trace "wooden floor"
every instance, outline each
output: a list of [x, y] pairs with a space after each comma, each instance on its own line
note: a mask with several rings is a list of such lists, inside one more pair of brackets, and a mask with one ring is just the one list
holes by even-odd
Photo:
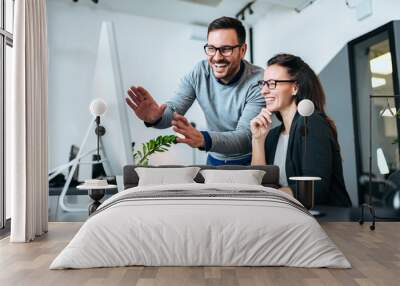
[[334, 269], [311, 269], [280, 267], [132, 267], [77, 270], [48, 270], [49, 264], [68, 242], [80, 227], [82, 223], [50, 223], [48, 234], [32, 243], [24, 244], [10, 244], [7, 237], [0, 241], [0, 285], [4, 286], [31, 285], [66, 285], [70, 286], [93, 285], [132, 285], [143, 286], [164, 285], [168, 286], [191, 285], [225, 285], [229, 286], [240, 285], [258, 286], [265, 285], [378, 285], [386, 286], [400, 285], [400, 222], [379, 222], [375, 231], [370, 231], [367, 225], [360, 226], [355, 222], [336, 222], [334, 223], [322, 223], [323, 227], [349, 260], [354, 268], [348, 270]]

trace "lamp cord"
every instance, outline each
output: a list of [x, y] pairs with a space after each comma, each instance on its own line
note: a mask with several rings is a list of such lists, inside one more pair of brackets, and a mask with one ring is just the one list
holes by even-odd
[[[305, 170], [306, 168], [307, 152], [307, 127], [308, 121], [307, 123], [307, 118], [308, 117], [304, 116], [304, 150], [303, 165]], [[304, 174], [303, 175], [304, 177]]]
[[96, 126], [97, 142], [97, 161], [101, 160], [100, 159], [99, 152], [99, 143], [100, 133], [99, 135], [100, 131], [99, 129], [100, 123], [100, 116], [97, 116], [96, 118], [96, 122], [97, 128]]

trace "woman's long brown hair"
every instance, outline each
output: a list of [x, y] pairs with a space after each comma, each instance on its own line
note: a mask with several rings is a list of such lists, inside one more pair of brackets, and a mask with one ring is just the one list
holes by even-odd
[[[332, 130], [335, 137], [337, 140], [337, 131], [336, 126], [332, 119], [327, 116], [325, 110], [325, 94], [319, 79], [318, 77], [308, 64], [303, 61], [300, 57], [289, 54], [279, 54], [269, 59], [266, 66], [277, 65], [285, 68], [292, 79], [296, 80], [298, 87], [298, 91], [296, 95], [296, 106], [302, 99], [309, 99], [314, 103], [316, 111], [321, 112]], [[276, 115], [278, 119], [282, 121], [282, 117], [278, 111]]]

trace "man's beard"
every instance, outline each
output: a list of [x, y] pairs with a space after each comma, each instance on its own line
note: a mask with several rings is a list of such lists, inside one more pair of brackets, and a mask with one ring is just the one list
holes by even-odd
[[213, 61], [211, 63], [212, 67], [215, 76], [222, 79], [231, 75], [228, 74], [232, 71], [230, 71], [231, 67], [230, 68], [231, 63], [228, 61], [224, 59], [225, 60]]
[[229, 61], [225, 60], [222, 60], [218, 61], [212, 61], [212, 64], [224, 64], [228, 65], [231, 63]]

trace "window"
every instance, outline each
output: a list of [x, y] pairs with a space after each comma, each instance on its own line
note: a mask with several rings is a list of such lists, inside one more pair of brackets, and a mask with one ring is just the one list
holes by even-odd
[[0, 228], [4, 228], [6, 219], [10, 217], [10, 211], [9, 202], [10, 194], [6, 193], [5, 186], [5, 161], [5, 104], [6, 97], [11, 91], [11, 74], [12, 62], [13, 32], [14, 0], [0, 0], [0, 64], [1, 62], [0, 71]]

